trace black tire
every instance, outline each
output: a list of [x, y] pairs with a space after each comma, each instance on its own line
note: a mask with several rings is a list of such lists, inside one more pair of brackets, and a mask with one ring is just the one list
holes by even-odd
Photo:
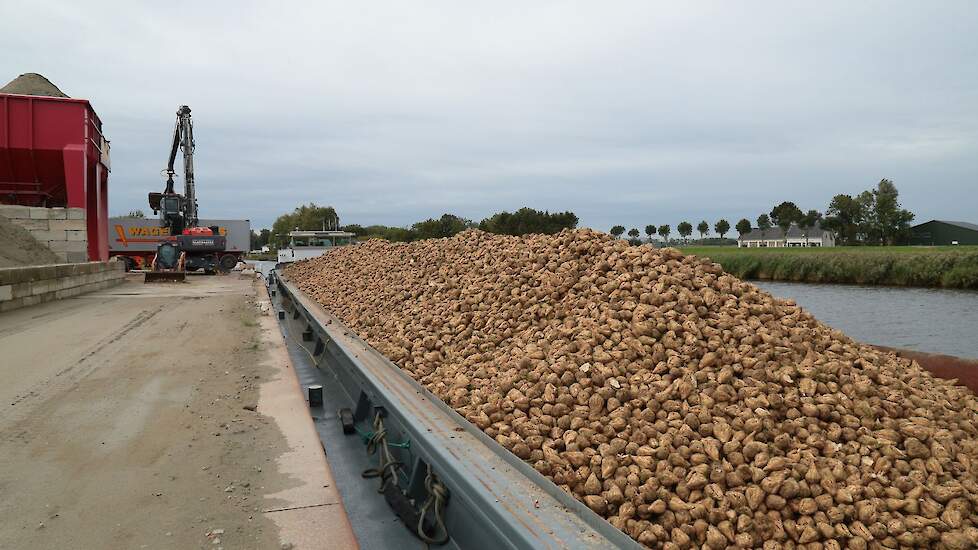
[[221, 271], [226, 273], [229, 272], [237, 265], [238, 259], [235, 255], [227, 254], [221, 257], [219, 261], [219, 268]]

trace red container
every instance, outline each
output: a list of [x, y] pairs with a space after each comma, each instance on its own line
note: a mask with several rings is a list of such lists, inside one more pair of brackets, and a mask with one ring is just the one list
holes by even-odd
[[108, 176], [110, 169], [108, 141], [103, 136], [101, 122], [88, 100], [55, 97], [33, 96], [0, 93], [0, 203], [33, 206], [84, 208], [86, 212], [89, 260], [108, 260], [107, 227]]

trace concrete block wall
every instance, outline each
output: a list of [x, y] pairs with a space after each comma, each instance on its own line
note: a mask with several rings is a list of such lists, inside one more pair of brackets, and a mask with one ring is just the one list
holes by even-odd
[[85, 210], [81, 208], [50, 208], [9, 205], [0, 205], [0, 215], [9, 219], [14, 223], [26, 229], [40, 242], [48, 246], [63, 263], [88, 262], [88, 243]]
[[6, 268], [0, 268], [0, 312], [2, 312], [79, 295], [91, 291], [103, 289], [123, 282], [125, 276], [124, 263], [114, 260], [106, 262], [94, 262]]

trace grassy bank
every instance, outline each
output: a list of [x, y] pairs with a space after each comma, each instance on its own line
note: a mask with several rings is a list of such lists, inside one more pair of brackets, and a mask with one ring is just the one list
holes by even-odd
[[921, 247], [847, 247], [817, 248], [760, 248], [710, 247], [681, 247], [684, 253], [708, 257], [720, 264], [727, 271], [741, 278], [819, 283], [840, 283], [978, 289], [978, 246]]

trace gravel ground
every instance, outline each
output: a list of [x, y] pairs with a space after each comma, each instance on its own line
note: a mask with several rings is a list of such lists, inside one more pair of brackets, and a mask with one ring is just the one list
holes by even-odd
[[253, 301], [256, 290], [248, 277], [224, 277], [193, 277], [189, 285], [145, 285], [136, 280], [100, 293], [0, 315], [0, 509], [0, 548], [279, 548], [277, 527], [260, 512], [282, 503], [264, 496], [283, 491], [297, 483], [277, 469], [276, 459], [289, 447], [273, 421], [254, 411], [260, 384], [271, 375]]

